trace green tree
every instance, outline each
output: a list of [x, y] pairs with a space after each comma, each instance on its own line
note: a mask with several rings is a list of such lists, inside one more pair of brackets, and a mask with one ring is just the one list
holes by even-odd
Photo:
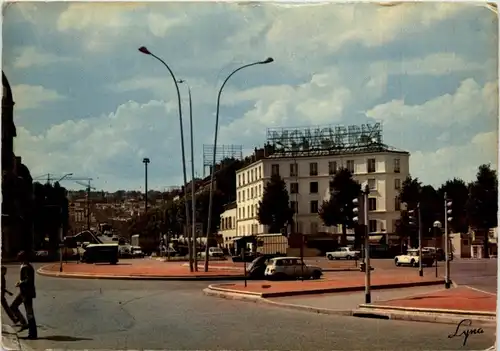
[[483, 236], [484, 240], [484, 254], [487, 259], [489, 256], [489, 229], [497, 227], [498, 223], [497, 212], [498, 214], [498, 183], [497, 172], [491, 168], [490, 164], [484, 164], [479, 167], [475, 181], [469, 187], [469, 198], [466, 207], [467, 216], [470, 225], [479, 236]]
[[346, 169], [340, 169], [334, 176], [330, 183], [330, 200], [324, 201], [319, 211], [319, 215], [323, 222], [327, 226], [331, 226], [342, 225], [342, 234], [341, 241], [342, 245], [347, 245], [347, 228], [354, 228], [354, 224], [352, 221], [353, 215], [352, 211], [354, 206], [353, 199], [359, 197], [361, 191], [361, 187], [359, 183], [353, 179], [352, 173]]
[[438, 192], [440, 200], [440, 204], [442, 211], [442, 221], [444, 221], [444, 194], [446, 193], [448, 198], [452, 203], [451, 210], [452, 208], [452, 219], [449, 224], [453, 232], [458, 232], [463, 233], [468, 231], [468, 223], [466, 207], [469, 197], [469, 190], [467, 184], [461, 179], [455, 178], [452, 180], [448, 180], [439, 188]]
[[443, 210], [441, 204], [442, 202], [436, 189], [430, 185], [425, 185], [421, 187], [420, 198], [420, 213], [421, 217], [422, 233], [423, 237], [434, 236], [433, 227], [434, 222], [442, 217]]
[[413, 178], [410, 176], [405, 179], [402, 185], [399, 195], [399, 198], [402, 203], [406, 204], [406, 208], [400, 210], [400, 218], [396, 225], [396, 231], [402, 240], [409, 240], [409, 247], [414, 246], [418, 241], [418, 228], [409, 224], [409, 210], [416, 210], [418, 204], [420, 200], [420, 195], [422, 186], [418, 178]]
[[284, 180], [278, 175], [272, 175], [271, 179], [265, 186], [262, 200], [259, 203], [258, 214], [259, 223], [265, 225], [269, 226], [269, 233], [278, 233], [289, 224], [292, 222], [293, 216], [293, 211], [290, 207], [289, 202], [289, 196]]

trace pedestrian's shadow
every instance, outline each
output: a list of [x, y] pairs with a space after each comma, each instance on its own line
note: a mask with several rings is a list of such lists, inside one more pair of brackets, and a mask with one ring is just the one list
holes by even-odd
[[[38, 337], [37, 340], [43, 340], [56, 341], [63, 342], [82, 341], [89, 341], [94, 339], [88, 338], [73, 337], [69, 336], [53, 335], [53, 336]], [[30, 339], [27, 337], [19, 337], [19, 339], [26, 340]]]

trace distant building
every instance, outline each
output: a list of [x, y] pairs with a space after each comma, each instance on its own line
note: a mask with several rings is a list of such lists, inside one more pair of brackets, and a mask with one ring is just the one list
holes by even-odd
[[236, 202], [232, 202], [234, 203], [227, 204], [224, 209], [224, 212], [221, 214], [220, 219], [219, 233], [222, 237], [223, 246], [228, 249], [232, 247], [232, 241], [237, 235], [236, 225], [237, 217], [237, 207]]
[[373, 152], [353, 151], [339, 154], [327, 155], [273, 155], [255, 162], [237, 171], [237, 219], [236, 226], [237, 236], [268, 233], [268, 227], [260, 224], [257, 217], [258, 209], [258, 204], [262, 199], [265, 185], [270, 179], [272, 174], [279, 174], [286, 183], [290, 198], [290, 206], [298, 209], [297, 220], [299, 233], [308, 234], [337, 234], [341, 231], [337, 228], [325, 227], [322, 222], [317, 212], [324, 201], [329, 198], [329, 183], [331, 179], [340, 168], [347, 168], [352, 172], [355, 179], [360, 183], [367, 182], [371, 190], [369, 197], [369, 231], [371, 236], [378, 241], [383, 238], [388, 241], [389, 235], [395, 232], [396, 221], [400, 216], [400, 203], [398, 197], [403, 181], [410, 175], [409, 168], [409, 152], [386, 148], [379, 149]]

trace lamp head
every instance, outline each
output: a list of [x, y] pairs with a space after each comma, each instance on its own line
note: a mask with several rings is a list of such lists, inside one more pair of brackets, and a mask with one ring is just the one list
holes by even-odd
[[261, 64], [266, 64], [274, 62], [274, 59], [271, 57], [269, 57], [263, 61], [259, 62]]
[[142, 53], [147, 55], [151, 55], [151, 53], [145, 46], [141, 46], [138, 50]]

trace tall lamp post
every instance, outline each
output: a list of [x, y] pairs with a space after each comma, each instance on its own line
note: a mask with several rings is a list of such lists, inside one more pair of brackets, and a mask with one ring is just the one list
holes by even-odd
[[184, 80], [179, 80], [178, 83], [185, 83], [188, 89], [189, 103], [190, 136], [191, 156], [191, 179], [192, 177], [191, 186], [191, 192], [192, 214], [191, 236], [192, 242], [192, 252], [194, 264], [194, 271], [198, 271], [197, 252], [196, 224], [196, 209], [195, 186], [195, 182], [194, 159], [194, 142], [193, 129], [192, 106], [192, 101], [191, 90], [189, 84]]
[[209, 236], [211, 228], [212, 209], [213, 203], [213, 187], [216, 164], [216, 152], [217, 146], [218, 128], [219, 122], [220, 100], [223, 89], [229, 79], [237, 72], [241, 70], [251, 66], [271, 63], [275, 60], [269, 56], [267, 59], [249, 64], [244, 65], [232, 71], [224, 81], [218, 93], [216, 108], [215, 130], [214, 137], [213, 153], [211, 174], [210, 189], [209, 203], [208, 216], [208, 223], [206, 233], [205, 259], [204, 270], [206, 272], [208, 272], [208, 264], [209, 260], [208, 253], [209, 249], [208, 244], [209, 240]]
[[[146, 47], [142, 46], [138, 50], [142, 53], [153, 57], [165, 66], [169, 72], [174, 82], [176, 88], [178, 104], [179, 123], [180, 127], [181, 147], [182, 166], [183, 172], [184, 189], [185, 211], [186, 221], [186, 225], [190, 222], [189, 218], [190, 218], [188, 203], [187, 185], [186, 166], [185, 157], [184, 136], [183, 131], [182, 110], [180, 93], [178, 85], [177, 80], [173, 72], [164, 60], [163, 60], [149, 51]], [[190, 271], [193, 272], [193, 264], [191, 247], [192, 246], [188, 245], [189, 259], [189, 263]], [[188, 238], [189, 243], [189, 233], [186, 231]]]
[[145, 213], [147, 217], [148, 205], [148, 164], [150, 163], [150, 159], [148, 158], [143, 158], [143, 161], [145, 169]]

